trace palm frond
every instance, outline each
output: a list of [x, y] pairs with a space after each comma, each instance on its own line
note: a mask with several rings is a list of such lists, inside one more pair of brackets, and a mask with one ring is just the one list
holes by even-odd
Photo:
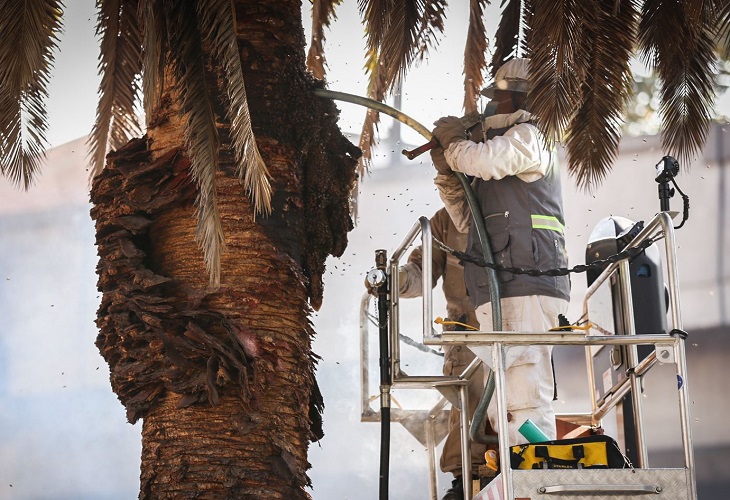
[[143, 105], [145, 112], [145, 117], [148, 122], [153, 118], [155, 109], [159, 107], [161, 99], [162, 83], [165, 78], [165, 70], [166, 64], [165, 55], [168, 51], [167, 20], [165, 13], [165, 0], [139, 0], [139, 17], [141, 21], [143, 37], [143, 78], [142, 82], [143, 94]]
[[519, 36], [522, 11], [522, 0], [503, 0], [501, 6], [503, 8], [498, 27], [495, 34], [494, 51], [491, 63], [491, 75], [493, 76], [498, 68], [505, 62], [510, 59], [517, 57], [518, 53]]
[[[423, 0], [422, 14], [418, 22], [417, 31], [413, 43], [415, 62], [420, 65], [431, 49], [435, 48], [438, 43], [438, 37], [443, 34], [446, 15], [446, 8], [447, 4], [446, 0]], [[483, 2], [488, 3], [488, 0], [478, 0]]]
[[327, 65], [324, 50], [325, 36], [324, 29], [330, 26], [331, 21], [336, 19], [335, 10], [336, 6], [342, 3], [342, 0], [313, 0], [312, 15], [312, 36], [306, 62], [308, 70], [318, 79], [324, 79], [326, 74], [325, 69]]
[[101, 38], [100, 55], [98, 69], [102, 77], [99, 89], [100, 98], [97, 107], [96, 120], [88, 140], [90, 165], [90, 178], [99, 173], [104, 166], [105, 156], [108, 148], [115, 149], [126, 143], [130, 138], [141, 134], [135, 102], [140, 90], [138, 80], [142, 70], [141, 47], [142, 40], [137, 16], [138, 0], [97, 0], [98, 15], [96, 32]]
[[532, 84], [528, 98], [539, 125], [548, 140], [554, 140], [560, 138], [581, 102], [582, 98], [581, 94], [589, 64], [586, 28], [596, 24], [597, 0], [574, 1], [570, 0], [532, 0], [531, 29], [532, 33], [539, 33], [540, 37], [531, 37], [528, 42], [528, 48], [531, 58], [530, 69]]
[[360, 8], [366, 25], [367, 41], [367, 50], [377, 52], [380, 66], [381, 77], [385, 83], [386, 93], [390, 92], [402, 79], [415, 59], [423, 56], [434, 42], [434, 31], [443, 30], [445, 0], [403, 0], [396, 2], [390, 2], [378, 0], [360, 0]]
[[421, 16], [417, 8], [418, 0], [402, 0], [393, 4], [393, 8], [391, 12], [390, 22], [384, 34], [379, 52], [379, 58], [388, 92], [395, 87], [402, 79], [415, 57], [416, 49], [416, 36], [418, 32]]
[[486, 30], [483, 20], [484, 9], [488, 4], [488, 0], [471, 0], [469, 22], [465, 51], [464, 72], [464, 80], [465, 94], [463, 107], [466, 113], [477, 111], [477, 101], [483, 81], [483, 71], [486, 67], [486, 52], [488, 45]]
[[709, 19], [714, 19], [716, 14], [715, 0], [683, 0], [681, 7], [688, 22], [693, 28], [697, 29], [704, 25]]
[[0, 174], [9, 178], [13, 183], [26, 189], [31, 186], [42, 161], [46, 147], [47, 113], [45, 105], [50, 70], [53, 64], [53, 52], [57, 46], [57, 35], [61, 29], [62, 2], [53, 0], [0, 0], [0, 104]]
[[377, 51], [382, 44], [386, 31], [390, 24], [390, 19], [392, 12], [392, 0], [358, 0], [358, 8], [365, 25], [367, 38], [366, 41], [366, 50], [371, 51]]
[[238, 173], [257, 213], [271, 214], [271, 188], [268, 170], [258, 149], [253, 132], [237, 40], [234, 13], [230, 0], [207, 0], [198, 2], [198, 13], [204, 38], [211, 41], [214, 58], [222, 65], [225, 76], [228, 101], [227, 115], [230, 121], [230, 132], [238, 167]]
[[[376, 110], [368, 109], [360, 137], [359, 146], [363, 154], [358, 160], [357, 169], [357, 173], [360, 179], [362, 179], [366, 171], [369, 171], [372, 161], [372, 149], [376, 141], [375, 133], [379, 119], [379, 114]], [[367, 96], [371, 99], [382, 102], [385, 98], [385, 82], [382, 76], [381, 67], [378, 61], [378, 55], [373, 51], [369, 51], [364, 69], [369, 75], [369, 80]]]
[[616, 10], [614, 0], [601, 0], [597, 7], [597, 22], [585, 31], [592, 43], [589, 53], [590, 63], [583, 86], [581, 105], [570, 124], [567, 141], [567, 150], [570, 163], [569, 170], [575, 178], [577, 185], [587, 190], [598, 185], [607, 175], [618, 152], [625, 107], [631, 95], [633, 79], [629, 68], [638, 22], [638, 11], [632, 0], [621, 0]]
[[646, 0], [643, 5], [642, 18], [639, 28], [639, 41], [646, 61], [654, 68], [662, 83], [660, 94], [662, 103], [660, 109], [663, 124], [662, 143], [665, 150], [677, 157], [682, 164], [688, 165], [693, 156], [703, 145], [709, 128], [710, 114], [714, 101], [713, 77], [716, 67], [713, 39], [714, 19], [701, 18], [702, 23], [692, 23], [687, 18], [679, 0]]
[[220, 258], [225, 247], [225, 243], [220, 216], [217, 208], [215, 180], [218, 163], [218, 152], [220, 145], [216, 124], [213, 99], [206, 84], [206, 61], [198, 24], [198, 17], [193, 3], [170, 0], [165, 5], [166, 13], [169, 17], [169, 45], [176, 48], [172, 53], [172, 64], [181, 99], [181, 111], [183, 115], [186, 145], [191, 161], [191, 170], [198, 189], [196, 204], [198, 224], [195, 237], [203, 251], [205, 264], [210, 274], [210, 285], [217, 288], [220, 283]]
[[[521, 37], [518, 33], [518, 42], [515, 51], [515, 57], [531, 57], [530, 50], [533, 34], [532, 25], [534, 14], [534, 0], [523, 0], [521, 8], [522, 12], [521, 17], [521, 24], [519, 24], [518, 29], [521, 28], [522, 32]], [[492, 68], [493, 74], [497, 69]]]
[[725, 0], [716, 0], [719, 4], [716, 9], [716, 15], [715, 22], [718, 41], [726, 55], [730, 53], [730, 2]]

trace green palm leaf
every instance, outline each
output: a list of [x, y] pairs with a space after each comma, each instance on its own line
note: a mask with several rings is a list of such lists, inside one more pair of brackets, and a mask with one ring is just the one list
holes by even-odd
[[54, 0], [0, 0], [0, 100], [0, 174], [9, 178], [13, 183], [26, 189], [31, 186], [42, 161], [46, 147], [47, 113], [45, 105], [50, 72], [53, 62], [53, 52], [57, 46], [57, 35], [61, 28], [62, 3]]

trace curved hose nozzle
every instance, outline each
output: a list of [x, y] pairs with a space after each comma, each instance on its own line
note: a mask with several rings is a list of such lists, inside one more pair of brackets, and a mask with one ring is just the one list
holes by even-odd
[[430, 141], [412, 150], [402, 150], [402, 154], [406, 156], [410, 160], [412, 160], [418, 156], [440, 145], [436, 139], [431, 139]]

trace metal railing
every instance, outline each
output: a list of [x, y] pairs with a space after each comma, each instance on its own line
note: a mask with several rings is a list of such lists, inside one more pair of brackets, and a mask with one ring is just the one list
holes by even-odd
[[[579, 425], [589, 422], [594, 426], [630, 392], [632, 396], [634, 416], [637, 427], [639, 468], [647, 468], [648, 464], [639, 381], [657, 362], [673, 362], [677, 367], [680, 420], [685, 467], [688, 471], [688, 500], [696, 500], [696, 485], [691, 434], [684, 336], [680, 334], [635, 334], [631, 296], [630, 274], [626, 260], [611, 264], [600, 274], [586, 292], [584, 302], [584, 312], [587, 318], [589, 300], [599, 287], [613, 276], [617, 276], [622, 303], [628, 305], [622, 319], [626, 335], [593, 335], [580, 332], [463, 332], [445, 331], [439, 335], [433, 328], [433, 310], [431, 257], [432, 237], [428, 219], [422, 216], [393, 252], [389, 262], [389, 271], [392, 279], [390, 301], [390, 341], [393, 387], [421, 389], [438, 389], [453, 402], [455, 396], [461, 407], [468, 408], [466, 382], [481, 362], [478, 357], [460, 376], [409, 376], [400, 369], [400, 331], [398, 277], [399, 261], [420, 233], [423, 254], [422, 265], [422, 290], [423, 312], [423, 345], [492, 345], [491, 365], [495, 372], [495, 396], [498, 416], [499, 456], [501, 464], [510, 464], [507, 422], [505, 383], [505, 348], [509, 346], [548, 345], [582, 345], [586, 347], [587, 366], [592, 388], [594, 380], [590, 350], [592, 346], [615, 345], [628, 346], [628, 376], [615, 385], [599, 406], [591, 392], [591, 414], [559, 415], [562, 419], [575, 422]], [[626, 248], [634, 247], [658, 233], [664, 236], [672, 332], [682, 332], [674, 232], [671, 217], [667, 212], [659, 212]], [[470, 470], [470, 460], [467, 412], [460, 412], [465, 420], [462, 424], [462, 470]], [[505, 500], [513, 500], [512, 470], [508, 467], [502, 467], [502, 493]], [[363, 421], [377, 419], [367, 400], [367, 363], [363, 369]], [[654, 345], [655, 351], [638, 363], [636, 345]], [[435, 471], [435, 458], [431, 456], [429, 468], [432, 478], [430, 484], [432, 498], [436, 498]], [[367, 362], [367, 332], [363, 332], [361, 315], [361, 361]], [[434, 410], [442, 411], [445, 404], [443, 397], [433, 409], [424, 414], [433, 419]], [[464, 496], [471, 499], [470, 484]], [[363, 307], [367, 307], [367, 297], [363, 297]]]

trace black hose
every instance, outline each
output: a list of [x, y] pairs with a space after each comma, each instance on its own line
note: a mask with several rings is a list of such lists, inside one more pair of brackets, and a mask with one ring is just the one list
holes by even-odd
[[389, 463], [390, 441], [390, 388], [392, 384], [391, 367], [391, 360], [389, 354], [388, 309], [388, 279], [385, 273], [387, 262], [386, 250], [376, 250], [376, 268], [382, 271], [385, 278], [383, 282], [378, 288], [378, 298], [377, 302], [378, 314], [379, 340], [380, 383], [381, 397], [381, 437], [380, 460], [379, 489], [379, 500], [387, 500], [389, 491]]
[[[387, 500], [390, 433], [390, 399], [389, 388], [391, 384], [390, 373], [390, 361], [388, 355], [387, 314], [387, 296], [384, 303], [385, 314], [381, 309], [380, 291], [378, 305], [379, 310], [381, 381], [381, 452], [380, 479], [380, 500]], [[316, 96], [353, 103], [383, 112], [414, 129], [428, 140], [432, 139], [432, 133], [422, 125], [400, 111], [381, 102], [355, 95], [323, 89], [315, 89]], [[484, 260], [489, 263], [494, 263], [490, 242], [479, 206], [466, 175], [457, 172], [455, 174], [461, 183], [472, 215], [475, 229], [481, 245]], [[470, 433], [471, 439], [480, 442], [494, 438], [477, 432], [486, 420], [487, 409], [494, 389], [494, 375], [490, 369], [486, 387], [472, 419]], [[493, 331], [502, 331], [502, 321], [499, 285], [495, 269], [487, 268], [492, 314]], [[388, 391], [387, 396], [382, 393], [386, 378]], [[387, 366], [383, 366], [383, 359], [387, 359]]]

